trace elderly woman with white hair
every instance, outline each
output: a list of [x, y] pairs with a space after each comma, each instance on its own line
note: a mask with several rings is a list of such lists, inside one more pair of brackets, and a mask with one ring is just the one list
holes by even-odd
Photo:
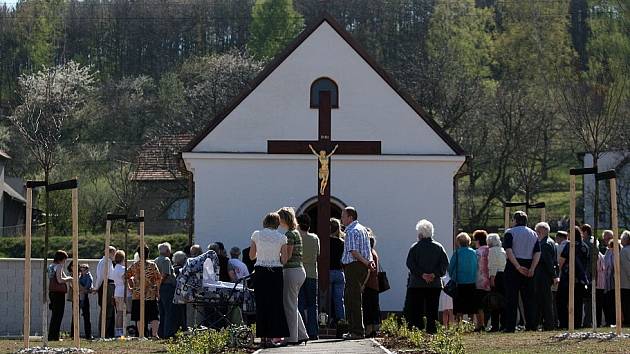
[[[441, 279], [446, 273], [449, 264], [448, 257], [442, 245], [433, 239], [434, 231], [433, 224], [427, 220], [423, 219], [416, 224], [418, 241], [411, 246], [407, 257], [406, 264], [409, 270], [404, 310], [405, 316], [410, 326], [425, 330], [429, 333], [436, 333], [436, 322], [438, 318], [439, 297], [443, 286]], [[426, 328], [424, 319], [426, 316]]]
[[[491, 291], [500, 294], [501, 298], [505, 296], [503, 275], [507, 260], [507, 256], [505, 251], [502, 247], [500, 236], [496, 233], [490, 233], [487, 237], [487, 244], [489, 248], [488, 257], [488, 272], [490, 279], [490, 283]], [[493, 308], [490, 313], [491, 332], [498, 332], [501, 328], [501, 317], [503, 308]]]
[[160, 284], [158, 304], [160, 320], [158, 330], [158, 336], [161, 338], [167, 338], [173, 336], [175, 333], [173, 326], [174, 322], [173, 305], [173, 299], [175, 292], [175, 287], [176, 283], [173, 266], [170, 258], [171, 256], [171, 245], [167, 241], [158, 245], [159, 256], [154, 261], [160, 273], [162, 280]]

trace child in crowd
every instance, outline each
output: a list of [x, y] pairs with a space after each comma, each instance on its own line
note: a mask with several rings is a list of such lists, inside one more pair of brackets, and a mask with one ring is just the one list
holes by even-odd
[[[451, 323], [455, 323], [455, 318], [453, 312], [453, 302], [452, 298], [443, 291], [441, 291], [439, 301], [439, 309], [442, 313], [442, 323], [445, 327], [449, 327]], [[450, 278], [448, 274], [442, 277], [442, 282], [445, 286], [449, 282]]]
[[84, 323], [85, 337], [88, 339], [92, 339], [91, 332], [90, 308], [89, 295], [93, 289], [93, 278], [88, 264], [80, 264], [79, 269], [79, 275], [80, 273], [79, 282], [79, 306], [82, 312], [84, 319]]

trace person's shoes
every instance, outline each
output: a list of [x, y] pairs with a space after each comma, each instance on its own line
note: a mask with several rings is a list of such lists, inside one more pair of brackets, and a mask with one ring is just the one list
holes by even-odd
[[318, 340], [319, 340], [319, 336], [309, 336], [309, 340], [313, 341]]
[[351, 333], [347, 333], [342, 336], [343, 340], [356, 340], [363, 339], [366, 337], [364, 336]]

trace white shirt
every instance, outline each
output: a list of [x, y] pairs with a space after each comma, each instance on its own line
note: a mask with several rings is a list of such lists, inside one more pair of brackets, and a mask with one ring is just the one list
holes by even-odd
[[[105, 268], [104, 267], [104, 261], [106, 257], [103, 257], [98, 263], [96, 273], [96, 279], [94, 283], [94, 288], [98, 290], [101, 286], [103, 282]], [[108, 263], [109, 267], [108, 274], [108, 279], [110, 280], [114, 280], [113, 275], [113, 271], [114, 269], [112, 261], [108, 256], [107, 258]]]
[[214, 268], [214, 264], [210, 258], [207, 258], [204, 262], [203, 267], [203, 271], [202, 286], [207, 287], [211, 286], [217, 282], [217, 275], [215, 272]]
[[116, 265], [111, 273], [115, 286], [114, 297], [124, 297], [124, 291], [125, 283], [124, 281], [125, 269], [124, 265], [120, 264], [116, 264]]
[[249, 275], [249, 271], [247, 267], [242, 261], [237, 258], [231, 258], [228, 262], [228, 271], [233, 270], [235, 274], [237, 279], [240, 279]]
[[251, 239], [256, 245], [256, 261], [255, 266], [270, 267], [281, 267], [283, 266], [280, 260], [280, 253], [282, 246], [287, 244], [288, 241], [286, 236], [276, 230], [266, 228], [261, 230], [255, 231], [252, 235]]

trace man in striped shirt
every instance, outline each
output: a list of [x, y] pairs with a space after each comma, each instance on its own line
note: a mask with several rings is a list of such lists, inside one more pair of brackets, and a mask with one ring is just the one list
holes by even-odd
[[344, 251], [341, 259], [344, 269], [346, 280], [344, 299], [346, 308], [346, 317], [351, 331], [343, 336], [344, 339], [357, 339], [364, 338], [365, 334], [365, 329], [363, 324], [362, 305], [362, 294], [365, 283], [369, 275], [369, 271], [375, 269], [375, 264], [372, 258], [371, 250], [369, 240], [369, 234], [366, 228], [357, 221], [358, 216], [354, 207], [347, 207], [342, 211], [341, 220], [346, 227], [346, 236], [344, 246]]

